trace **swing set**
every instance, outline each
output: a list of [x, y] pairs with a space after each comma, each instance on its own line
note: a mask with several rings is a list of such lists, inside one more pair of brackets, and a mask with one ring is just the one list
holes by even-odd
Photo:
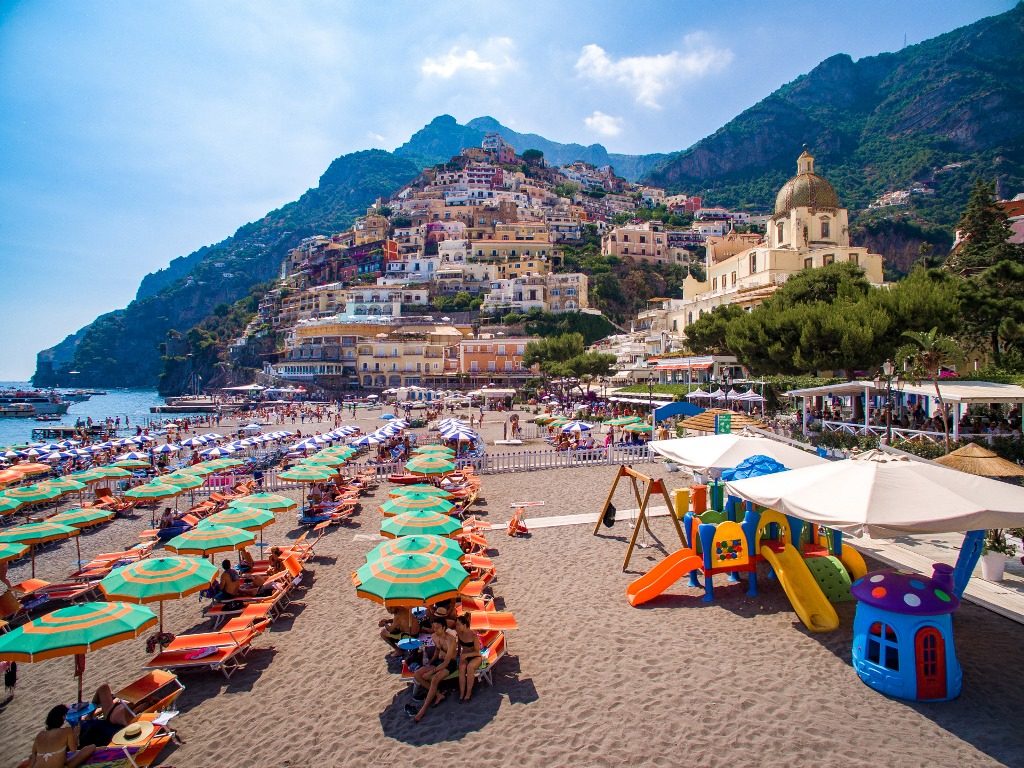
[[[629, 479], [638, 508], [633, 530], [622, 567], [623, 572], [627, 570], [633, 550], [636, 546], [641, 528], [645, 529], [653, 537], [648, 521], [648, 510], [652, 495], [661, 494], [682, 547], [687, 546], [684, 533], [663, 480], [649, 477], [623, 464], [615, 476], [605, 502], [598, 516], [593, 534], [597, 535], [610, 509], [614, 509], [612, 501], [620, 481], [625, 477]], [[641, 485], [645, 486], [642, 492]]]

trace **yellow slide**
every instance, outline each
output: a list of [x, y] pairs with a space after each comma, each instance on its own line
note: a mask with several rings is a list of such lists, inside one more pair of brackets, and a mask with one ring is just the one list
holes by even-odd
[[863, 558], [860, 553], [844, 541], [841, 549], [842, 551], [841, 561], [847, 569], [852, 579], [856, 580], [863, 577], [867, 572], [867, 567]]
[[834, 630], [840, 625], [837, 613], [820, 588], [805, 564], [803, 559], [795, 548], [788, 544], [782, 552], [777, 552], [765, 545], [761, 549], [760, 554], [771, 566], [798, 616], [808, 629], [813, 632], [826, 632]]

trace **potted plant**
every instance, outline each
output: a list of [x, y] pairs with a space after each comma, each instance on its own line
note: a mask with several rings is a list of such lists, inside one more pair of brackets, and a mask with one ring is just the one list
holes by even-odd
[[989, 529], [986, 534], [981, 562], [982, 577], [989, 581], [1002, 581], [1007, 558], [1014, 555], [1016, 551], [1016, 546], [1007, 540], [1006, 531], [1002, 529]]

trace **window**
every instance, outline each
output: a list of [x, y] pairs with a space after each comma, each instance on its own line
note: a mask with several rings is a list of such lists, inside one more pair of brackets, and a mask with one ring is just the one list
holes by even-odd
[[853, 253], [849, 255], [848, 259], [849, 263], [856, 265], [859, 263], [859, 259], [858, 254]]
[[646, 243], [646, 237], [644, 236], [640, 236], [640, 243]]
[[834, 263], [835, 259], [834, 254], [824, 254], [822, 262], [824, 267]]
[[735, 287], [737, 283], [737, 273], [738, 272], [734, 271], [731, 274], [731, 287]]
[[867, 644], [867, 658], [870, 662], [894, 671], [899, 671], [899, 658], [897, 637], [893, 627], [879, 622], [874, 622], [869, 629]]
[[471, 372], [475, 373], [479, 372], [479, 362], [477, 361], [471, 361], [470, 366], [470, 368]]
[[805, 269], [809, 269], [813, 267], [813, 257], [809, 257], [804, 259], [804, 267]]
[[777, 244], [782, 244], [784, 240], [784, 223], [780, 221], [777, 225]]
[[712, 287], [713, 291], [718, 289], [718, 278], [716, 277], [714, 278], [713, 279], [713, 283]]
[[751, 275], [757, 272], [757, 256], [756, 252], [750, 254], [749, 259], [749, 271]]
[[830, 239], [830, 222], [828, 218], [823, 218], [821, 221], [821, 235], [822, 239]]
[[505, 349], [505, 345], [498, 345], [497, 350], [497, 354], [503, 357], [506, 353]]

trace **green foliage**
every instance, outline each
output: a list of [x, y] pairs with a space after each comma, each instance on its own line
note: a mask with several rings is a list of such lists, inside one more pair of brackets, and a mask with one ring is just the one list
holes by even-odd
[[571, 181], [565, 181], [554, 186], [553, 191], [557, 196], [572, 199], [580, 192], [581, 188], [579, 184]]
[[543, 164], [544, 154], [542, 151], [535, 149], [527, 149], [521, 153], [521, 157], [527, 165], [539, 165]]
[[730, 323], [738, 319], [745, 311], [738, 305], [722, 305], [702, 315], [686, 327], [686, 344], [691, 351], [696, 354], [728, 354], [728, 347], [726, 343], [726, 332]]
[[1024, 247], [1007, 242], [1012, 234], [1006, 213], [996, 204], [995, 185], [980, 178], [975, 181], [967, 205], [958, 225], [962, 241], [947, 260], [945, 268], [963, 277], [975, 276], [1002, 261], [1024, 264]]
[[561, 372], [564, 364], [571, 359], [584, 353], [584, 337], [578, 333], [567, 333], [529, 342], [524, 350], [523, 363], [525, 367], [531, 367], [537, 364], [543, 372], [549, 375], [568, 375]]
[[466, 291], [460, 291], [454, 294], [439, 295], [432, 298], [431, 303], [434, 308], [440, 311], [448, 312], [475, 311], [479, 309], [483, 302], [481, 297], [473, 295]]

